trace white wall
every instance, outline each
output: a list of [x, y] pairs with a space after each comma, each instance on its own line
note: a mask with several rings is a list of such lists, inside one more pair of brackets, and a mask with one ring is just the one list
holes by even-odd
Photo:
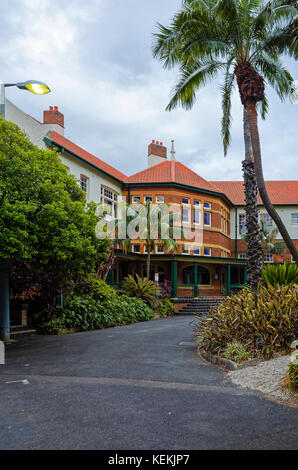
[[[292, 239], [298, 239], [298, 225], [291, 224], [291, 213], [298, 213], [298, 203], [297, 206], [276, 206], [275, 208], [277, 212], [281, 218], [289, 234]], [[235, 240], [235, 218], [236, 210], [234, 207], [231, 211], [231, 238]], [[238, 213], [237, 217], [238, 217], [237, 223], [238, 227], [238, 240], [241, 236], [239, 230], [239, 214], [245, 214], [245, 210], [244, 207], [238, 208]], [[260, 207], [259, 212], [260, 216], [267, 213], [264, 207]], [[281, 237], [279, 233], [277, 237], [280, 241]], [[274, 220], [273, 223], [274, 225]]]
[[13, 122], [19, 126], [26, 134], [31, 141], [40, 148], [48, 148], [43, 140], [46, 135], [50, 132], [55, 131], [60, 134], [64, 135], [64, 128], [59, 125], [55, 124], [42, 124], [35, 120], [29, 115], [25, 113], [11, 102], [9, 100], [5, 100], [5, 117], [7, 121]]
[[72, 174], [79, 180], [81, 174], [88, 178], [88, 191], [87, 198], [88, 202], [93, 201], [96, 203], [100, 203], [101, 189], [101, 185], [108, 187], [120, 195], [122, 194], [122, 184], [97, 171], [88, 165], [83, 163], [79, 161], [74, 157], [72, 157], [66, 154], [62, 154], [61, 159], [63, 163], [69, 170], [70, 174]]

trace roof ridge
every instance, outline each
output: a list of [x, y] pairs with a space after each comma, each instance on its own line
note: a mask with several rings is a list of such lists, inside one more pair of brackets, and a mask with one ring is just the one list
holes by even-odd
[[168, 160], [167, 160], [157, 163], [156, 164], [142, 170], [131, 175], [126, 178], [126, 180], [130, 180], [129, 179], [139, 175], [143, 174], [160, 165], [160, 166], [165, 165], [170, 163], [170, 161]]
[[204, 178], [196, 172], [185, 165], [181, 162], [179, 161], [175, 162], [178, 163], [192, 173], [200, 178], [205, 182], [211, 186], [216, 190], [216, 192], [222, 193], [222, 191], [218, 188], [215, 185]]

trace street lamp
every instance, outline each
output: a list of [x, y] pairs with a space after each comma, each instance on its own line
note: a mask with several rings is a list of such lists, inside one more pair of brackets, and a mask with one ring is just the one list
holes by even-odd
[[29, 91], [34, 94], [39, 95], [47, 94], [51, 91], [49, 87], [44, 83], [40, 81], [33, 80], [29, 80], [24, 82], [10, 83], [4, 83], [0, 82], [0, 113], [3, 119], [5, 119], [5, 88], [10, 87], [16, 86], [20, 89]]
[[[0, 339], [7, 340], [10, 338], [10, 324], [9, 291], [9, 261], [1, 260], [0, 258]], [[29, 80], [25, 82], [11, 83], [4, 83], [0, 81], [0, 114], [4, 120], [5, 118], [5, 88], [15, 86], [20, 89], [29, 91], [34, 94], [40, 95], [49, 93], [51, 90], [45, 83], [34, 80]]]

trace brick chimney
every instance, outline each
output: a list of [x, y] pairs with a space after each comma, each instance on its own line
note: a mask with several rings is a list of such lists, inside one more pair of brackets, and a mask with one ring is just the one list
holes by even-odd
[[166, 160], [167, 158], [167, 149], [163, 144], [163, 143], [158, 141], [152, 140], [148, 147], [148, 167], [158, 164]]
[[43, 124], [51, 124], [49, 125], [55, 124], [60, 126], [64, 129], [64, 115], [59, 111], [57, 106], [50, 106], [49, 110], [44, 110], [44, 115]]

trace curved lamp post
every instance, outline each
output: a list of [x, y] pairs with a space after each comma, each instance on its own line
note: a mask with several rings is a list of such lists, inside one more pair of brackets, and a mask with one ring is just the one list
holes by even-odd
[[[9, 296], [9, 261], [7, 260], [0, 259], [0, 339], [7, 340], [10, 338], [10, 319]], [[52, 90], [43, 82], [34, 80], [27, 80], [29, 81], [14, 83], [4, 83], [0, 81], [0, 114], [4, 120], [5, 118], [5, 88], [15, 86], [20, 89], [29, 91], [34, 94], [38, 95], [47, 94]]]
[[5, 88], [10, 87], [16, 86], [20, 89], [29, 91], [34, 94], [39, 95], [47, 94], [51, 91], [49, 87], [44, 83], [40, 81], [33, 80], [29, 80], [24, 82], [10, 83], [4, 83], [0, 82], [0, 113], [3, 119], [5, 119]]

